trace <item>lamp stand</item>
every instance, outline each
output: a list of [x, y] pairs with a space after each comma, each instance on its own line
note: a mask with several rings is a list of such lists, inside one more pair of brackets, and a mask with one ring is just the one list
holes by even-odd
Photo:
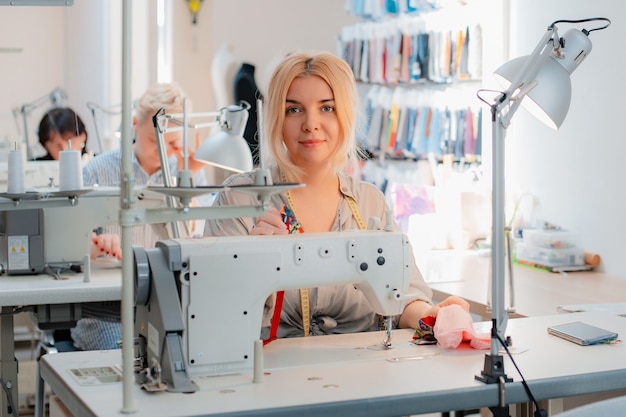
[[[504, 335], [508, 319], [508, 314], [504, 305], [505, 293], [505, 257], [507, 253], [505, 249], [505, 218], [504, 214], [505, 186], [504, 176], [505, 160], [504, 143], [505, 129], [501, 115], [501, 106], [506, 103], [506, 95], [502, 94], [491, 107], [492, 123], [492, 234], [491, 257], [491, 282], [492, 288], [491, 297], [492, 321], [490, 353], [485, 355], [484, 367], [480, 375], [476, 375], [475, 379], [488, 384], [500, 383], [499, 392], [499, 406], [489, 407], [494, 417], [510, 417], [509, 408], [505, 400], [505, 383], [514, 381], [505, 373], [503, 356], [499, 354], [499, 342], [503, 341], [508, 344], [509, 340]], [[507, 252], [510, 256], [510, 246]]]
[[[490, 354], [486, 355], [484, 368], [480, 375], [475, 375], [476, 379], [486, 383], [501, 383], [501, 397], [504, 395], [504, 383], [513, 380], [505, 375], [503, 358], [499, 353], [499, 343], [509, 343], [504, 334], [507, 326], [508, 312], [504, 305], [505, 293], [505, 213], [505, 159], [504, 142], [506, 129], [510, 124], [511, 119], [520, 106], [522, 100], [536, 85], [535, 76], [551, 52], [551, 39], [556, 29], [553, 24], [546, 32], [531, 55], [525, 62], [520, 72], [507, 90], [498, 95], [490, 106], [492, 127], [492, 235], [491, 258], [491, 296], [492, 322]], [[500, 406], [504, 406], [504, 401], [502, 397]]]
[[[492, 237], [491, 260], [491, 305], [492, 321], [490, 353], [486, 355], [483, 370], [474, 379], [490, 384], [499, 383], [498, 391], [499, 395], [498, 405], [490, 408], [495, 417], [509, 417], [509, 412], [505, 397], [505, 383], [513, 381], [505, 373], [503, 356], [499, 354], [499, 345], [509, 352], [510, 339], [504, 336], [510, 310], [505, 307], [505, 256], [509, 256], [508, 263], [512, 285], [512, 275], [510, 233], [505, 224], [505, 161], [504, 142], [506, 130], [513, 116], [526, 96], [530, 95], [533, 113], [538, 119], [554, 128], [560, 127], [569, 107], [571, 90], [569, 80], [570, 73], [581, 63], [591, 50], [591, 44], [588, 38], [590, 31], [607, 28], [611, 21], [603, 17], [576, 21], [566, 20], [555, 21], [549, 27], [530, 56], [510, 61], [501, 67], [495, 72], [509, 82], [509, 87], [498, 95], [490, 106], [492, 127]], [[579, 23], [603, 19], [608, 22], [606, 26], [589, 30], [569, 30], [562, 39], [558, 36], [556, 24], [561, 22]], [[535, 416], [547, 415], [538, 406], [531, 393], [527, 390], [537, 409]], [[513, 302], [513, 286], [511, 285], [511, 306]], [[543, 88], [534, 90], [540, 83]], [[522, 383], [526, 386], [523, 376]]]
[[499, 353], [499, 346], [500, 340], [507, 340], [504, 335], [508, 319], [507, 311], [504, 305], [505, 293], [504, 289], [505, 277], [505, 218], [504, 214], [505, 184], [504, 178], [505, 160], [504, 144], [505, 128], [501, 119], [501, 107], [505, 96], [501, 96], [491, 107], [492, 123], [492, 222], [491, 277], [492, 291], [491, 295], [492, 321], [490, 354], [486, 355], [483, 370], [480, 375], [476, 375], [476, 379], [486, 383], [509, 382], [513, 380], [505, 375], [503, 358]]

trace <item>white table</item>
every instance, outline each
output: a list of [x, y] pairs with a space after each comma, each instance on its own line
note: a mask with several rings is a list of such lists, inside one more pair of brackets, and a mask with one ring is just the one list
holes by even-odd
[[[525, 316], [529, 317], [554, 314], [559, 312], [559, 306], [584, 304], [621, 303], [626, 302], [626, 278], [610, 275], [595, 271], [571, 272], [565, 274], [555, 273], [527, 266], [514, 264], [514, 279], [515, 313], [511, 316]], [[416, 254], [417, 265], [434, 293], [433, 300], [440, 301], [450, 295], [457, 295], [467, 300], [471, 306], [471, 311], [486, 320], [492, 317], [485, 307], [490, 299], [489, 293], [490, 257], [481, 255], [476, 251], [438, 251], [434, 250], [421, 254]], [[508, 307], [508, 292], [506, 302]]]
[[[133, 416], [288, 416], [348, 415], [353, 416], [395, 416], [494, 406], [498, 404], [498, 386], [479, 382], [473, 378], [483, 369], [485, 352], [466, 347], [446, 351], [436, 346], [415, 346], [410, 343], [412, 332], [408, 330], [396, 330], [393, 334], [393, 349], [386, 351], [370, 349], [382, 340], [380, 332], [277, 340], [264, 348], [265, 375], [261, 383], [252, 383], [252, 374], [240, 374], [218, 377], [195, 378], [200, 390], [193, 394], [159, 393], [150, 395], [136, 386], [134, 392], [137, 411]], [[515, 358], [537, 400], [613, 391], [626, 388], [626, 344], [600, 345], [583, 347], [550, 335], [545, 331], [548, 325], [580, 320], [616, 331], [622, 336], [626, 335], [626, 318], [609, 314], [593, 313], [573, 313], [510, 320], [507, 334], [512, 336], [516, 351]], [[107, 416], [119, 414], [122, 404], [122, 382], [83, 384], [73, 375], [72, 369], [115, 366], [121, 362], [120, 350], [64, 353], [44, 356], [41, 361], [42, 376], [75, 416]], [[504, 371], [515, 381], [506, 385], [506, 403], [529, 402], [513, 364], [506, 358]], [[477, 323], [477, 331], [489, 331], [490, 322]]]
[[[14, 353], [14, 336], [13, 317], [12, 313], [15, 307], [24, 306], [110, 301], [121, 300], [121, 270], [118, 263], [97, 262], [92, 265], [89, 281], [85, 281], [83, 273], [66, 272], [61, 275], [66, 279], [59, 280], [47, 275], [0, 276], [0, 307], [3, 314], [0, 317], [0, 376], [4, 383], [10, 382], [12, 386], [12, 399], [17, 408], [18, 394], [17, 379], [18, 365]], [[4, 392], [0, 392], [0, 416], [7, 416], [12, 415], [9, 411], [10, 406]]]

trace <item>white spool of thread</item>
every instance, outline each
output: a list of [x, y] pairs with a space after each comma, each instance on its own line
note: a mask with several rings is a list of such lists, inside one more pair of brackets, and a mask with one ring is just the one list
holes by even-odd
[[24, 179], [24, 169], [22, 152], [18, 150], [10, 150], [8, 157], [8, 176], [7, 193], [12, 194], [22, 194], [25, 192]]
[[81, 161], [81, 155], [80, 151], [71, 148], [71, 140], [68, 149], [59, 152], [59, 191], [68, 191], [79, 190], [83, 188], [83, 183]]
[[263, 356], [263, 340], [255, 340], [254, 345], [253, 371], [253, 383], [259, 383], [263, 382], [264, 371]]

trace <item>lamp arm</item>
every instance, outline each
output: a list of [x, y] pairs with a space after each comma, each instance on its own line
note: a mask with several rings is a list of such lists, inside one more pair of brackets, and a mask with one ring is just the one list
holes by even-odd
[[550, 25], [548, 29], [526, 61], [516, 77], [507, 89], [497, 98], [492, 108], [492, 112], [497, 112], [500, 116], [499, 121], [505, 129], [510, 125], [511, 120], [524, 98], [537, 84], [536, 77], [541, 67], [553, 52], [555, 48], [559, 49], [561, 45], [553, 46], [555, 37], [558, 37], [556, 25]]
[[[221, 123], [218, 120], [214, 121], [199, 123], [187, 123], [187, 128], [196, 129], [219, 125]], [[175, 127], [167, 126], [165, 131], [170, 132], [184, 130], [184, 123], [176, 119], [169, 119], [167, 124], [171, 123]]]
[[99, 124], [96, 115], [96, 107], [90, 106], [90, 103], [87, 103], [87, 107], [88, 107], [91, 113], [93, 122], [94, 124], [94, 128], [100, 152], [103, 152], [104, 149], [102, 145], [101, 137], [99, 129]]
[[[195, 129], [213, 126], [220, 124], [220, 120], [219, 119], [223, 112], [217, 112], [187, 113], [165, 114], [161, 114], [156, 117], [163, 133], [172, 131], [183, 130], [187, 125], [187, 128]], [[214, 120], [198, 123], [191, 123], [189, 120], [198, 118], [213, 118]], [[170, 124], [176, 126], [170, 128]], [[185, 117], [187, 120], [185, 123]]]
[[[160, 109], [154, 117], [153, 115], [153, 122], [157, 144], [164, 186], [168, 187], [172, 187], [172, 181], [163, 135], [165, 130], [162, 127], [161, 122], [162, 112], [165, 109]], [[172, 238], [179, 238], [181, 235], [178, 222], [174, 221], [171, 222], [172, 232]], [[166, 196], [168, 207], [173, 208], [177, 207], [177, 204], [173, 196]]]
[[32, 151], [30, 146], [28, 132], [28, 114], [30, 110], [26, 110], [26, 106], [22, 106], [21, 109], [22, 118], [23, 126], [24, 142], [26, 149], [26, 155], [28, 160], [31, 160], [33, 157]]
[[48, 101], [53, 101], [54, 94], [58, 91], [58, 94], [65, 95], [62, 91], [58, 89], [54, 89], [51, 93], [44, 95], [37, 99], [29, 103], [22, 105], [21, 111], [27, 114], [44, 104]]
[[[160, 114], [156, 116], [157, 120], [162, 132], [163, 133], [172, 131], [183, 130], [187, 127], [188, 128], [196, 129], [214, 126], [218, 125], [227, 130], [231, 129], [231, 122], [228, 116], [229, 110], [227, 106], [218, 111], [210, 112], [182, 113]], [[197, 123], [191, 123], [190, 120], [199, 118], [213, 118], [213, 120]], [[249, 110], [250, 106], [247, 102], [243, 101], [239, 105], [245, 110]], [[175, 125], [175, 127], [170, 127], [170, 124]]]
[[[258, 133], [259, 155], [259, 166], [256, 177], [255, 182], [256, 185], [272, 185], [273, 181], [270, 173], [266, 166], [265, 162], [264, 147], [265, 146], [263, 118], [263, 102], [261, 99], [257, 99], [257, 129]], [[266, 205], [266, 200], [262, 200], [262, 204]]]
[[[214, 112], [204, 112], [188, 113], [187, 116], [188, 118], [217, 117], [221, 114], [221, 111], [218, 111]], [[164, 117], [168, 119], [176, 120], [180, 121], [180, 119], [184, 117], [184, 113], [174, 113], [170, 114], [165, 114], [160, 117]]]
[[[48, 94], [44, 95], [29, 103], [23, 104], [19, 109], [22, 117], [24, 141], [26, 149], [27, 159], [29, 160], [33, 158], [32, 152], [29, 141], [28, 128], [28, 116], [31, 111], [43, 105], [48, 101], [51, 101], [55, 105], [59, 96], [62, 98], [66, 98], [65, 93], [61, 89], [57, 88]], [[18, 109], [15, 109], [14, 112], [15, 113]]]
[[[188, 116], [187, 107], [188, 103], [186, 97], [183, 101], [183, 171], [187, 176], [189, 168], [188, 159], [189, 158], [188, 151], [188, 128], [189, 130], [188, 121]], [[179, 177], [178, 186], [190, 186], [190, 178], [186, 178], [186, 183], [182, 185], [180, 176], [181, 174], [179, 171]]]

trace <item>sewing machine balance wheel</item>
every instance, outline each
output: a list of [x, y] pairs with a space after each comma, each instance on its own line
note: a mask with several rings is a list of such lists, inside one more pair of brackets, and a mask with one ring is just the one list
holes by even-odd
[[150, 288], [150, 267], [146, 251], [144, 247], [137, 245], [133, 245], [134, 271], [134, 305], [147, 305], [149, 300]]

